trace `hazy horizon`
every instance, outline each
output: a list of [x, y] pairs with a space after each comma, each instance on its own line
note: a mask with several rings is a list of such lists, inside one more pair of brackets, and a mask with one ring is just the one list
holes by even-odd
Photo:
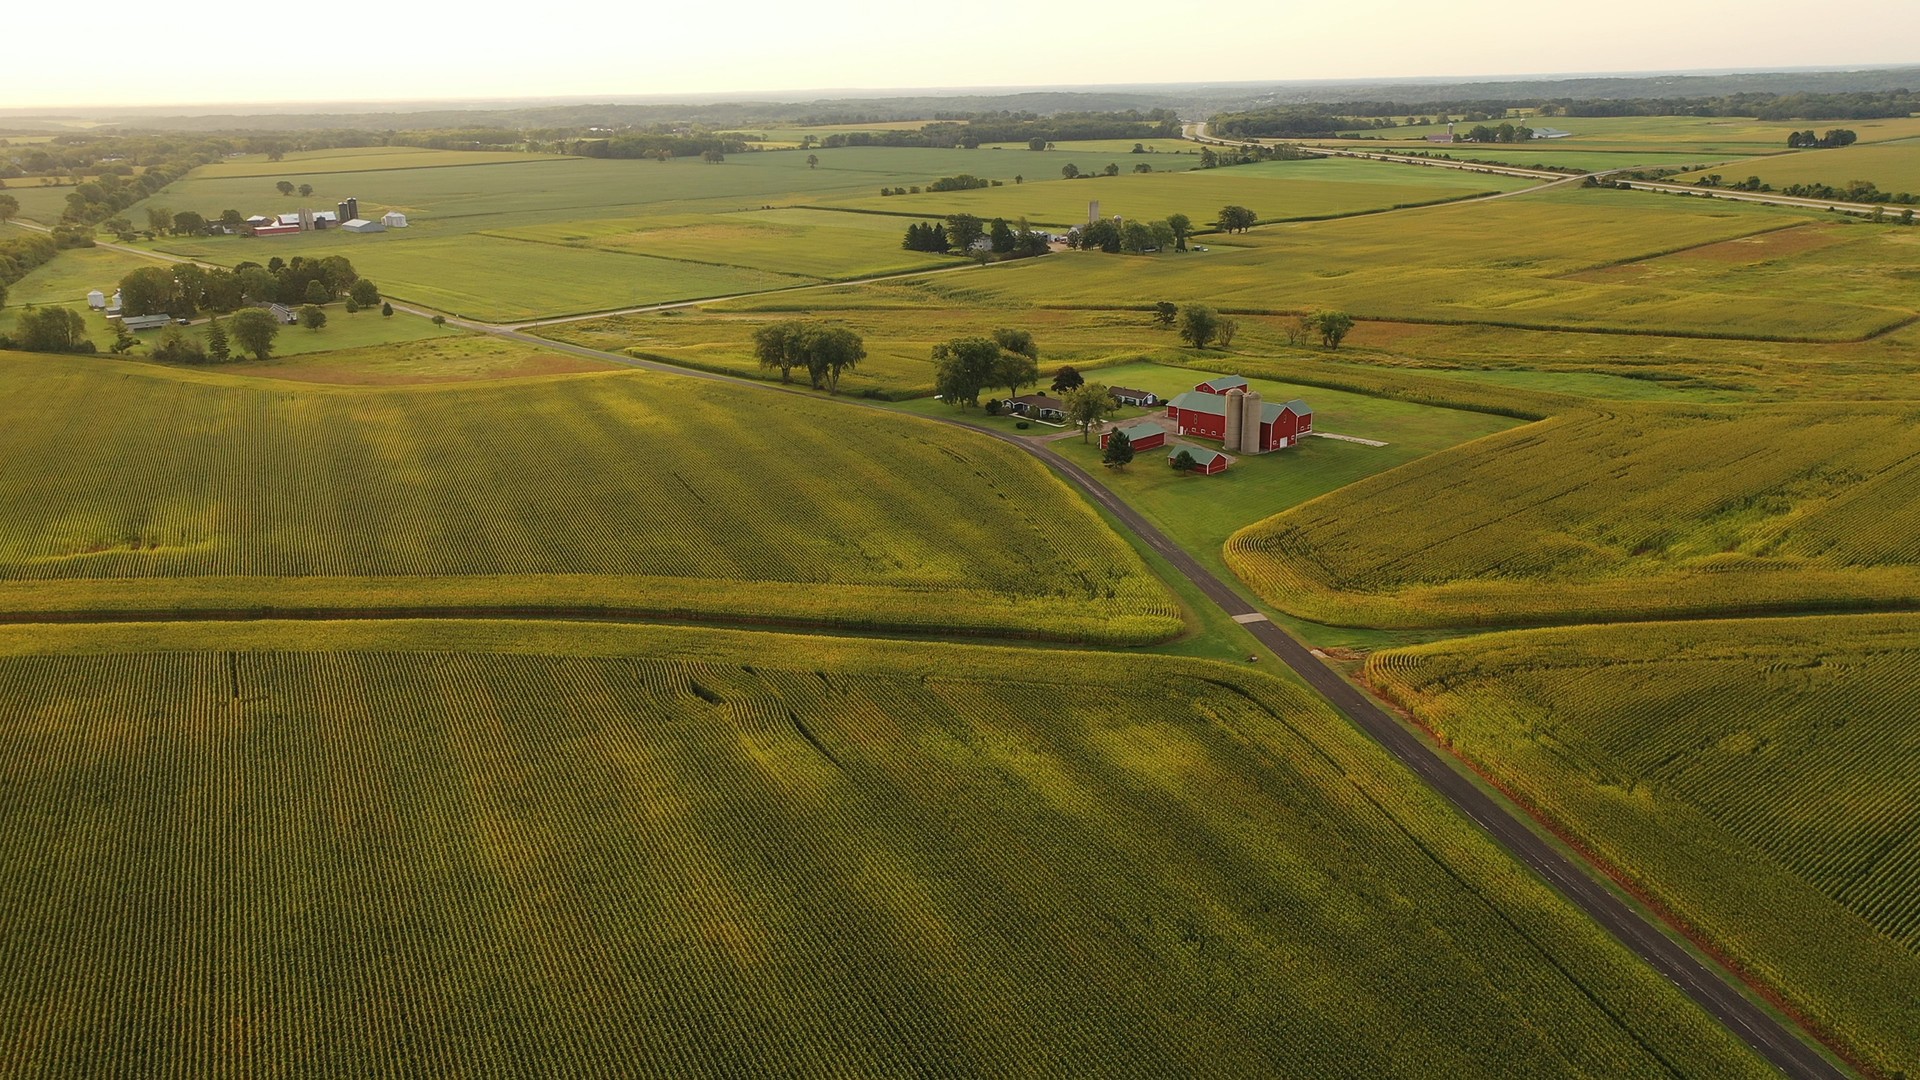
[[[1779, 0], [1755, 0], [1731, 19], [1722, 11], [1627, 0], [1593, 11], [1515, 14], [1510, 6], [1467, 0], [1441, 9], [1394, 0], [1362, 0], [1339, 6], [1209, 0], [1184, 8], [1178, 24], [1113, 19], [1111, 6], [1071, 0], [1043, 6], [984, 0], [970, 6], [960, 27], [945, 9], [894, 8], [863, 0], [828, 0], [805, 7], [764, 3], [641, 12], [579, 0], [544, 5], [539, 19], [482, 18], [445, 0], [395, 0], [376, 20], [343, 27], [320, 14], [268, 16], [235, 0], [209, 0], [194, 12], [202, 44], [127, 45], [111, 55], [79, 62], [68, 49], [16, 49], [0, 79], [0, 106], [9, 112], [98, 108], [183, 108], [395, 104], [647, 97], [832, 96], [1077, 87], [1430, 79], [1448, 81], [1900, 67], [1920, 62], [1907, 40], [1920, 21], [1905, 0], [1871, 0], [1849, 22], [1884, 32], [1810, 35], [1802, 12]], [[70, 40], [71, 17], [48, 6], [30, 6], [11, 15], [13, 42]]]

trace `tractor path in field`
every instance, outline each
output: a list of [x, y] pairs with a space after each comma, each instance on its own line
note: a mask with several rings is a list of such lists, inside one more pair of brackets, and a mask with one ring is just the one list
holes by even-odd
[[[1743, 992], [1734, 973], [1709, 965], [1602, 882], [1596, 869], [1581, 865], [1521, 819], [1519, 812], [1497, 801], [1410, 730], [1279, 626], [1086, 470], [1052, 450], [1047, 437], [1025, 437], [932, 416], [932, 421], [981, 432], [1027, 451], [1084, 492], [1165, 559], [1223, 611], [1418, 778], [1688, 996], [1785, 1075], [1799, 1080], [1844, 1080], [1848, 1075]], [[500, 327], [491, 331], [511, 339], [613, 361], [637, 369], [725, 383], [765, 391], [817, 396], [808, 390], [674, 366], [549, 340]], [[886, 407], [856, 400], [847, 403], [876, 410]]]

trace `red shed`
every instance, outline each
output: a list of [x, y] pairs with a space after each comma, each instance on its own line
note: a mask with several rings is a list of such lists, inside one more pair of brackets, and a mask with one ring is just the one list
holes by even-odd
[[1195, 467], [1192, 471], [1205, 475], [1211, 475], [1225, 471], [1228, 465], [1228, 457], [1222, 453], [1198, 447], [1174, 446], [1169, 450], [1168, 459], [1170, 463], [1176, 461], [1182, 453], [1187, 454], [1194, 463]]
[[1157, 424], [1146, 422], [1137, 422], [1103, 432], [1100, 437], [1100, 446], [1103, 450], [1107, 447], [1114, 429], [1125, 433], [1135, 452], [1162, 447], [1166, 444], [1166, 430]]

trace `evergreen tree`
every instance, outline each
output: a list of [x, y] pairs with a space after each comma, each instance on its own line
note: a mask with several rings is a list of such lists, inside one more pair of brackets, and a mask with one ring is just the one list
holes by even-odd
[[230, 357], [230, 348], [228, 335], [219, 318], [216, 316], [210, 319], [207, 329], [207, 353], [210, 359], [216, 362], [226, 362]]
[[1103, 463], [1111, 467], [1123, 467], [1133, 460], [1134, 454], [1130, 439], [1121, 431], [1117, 429], [1110, 433], [1107, 446], [1103, 454]]

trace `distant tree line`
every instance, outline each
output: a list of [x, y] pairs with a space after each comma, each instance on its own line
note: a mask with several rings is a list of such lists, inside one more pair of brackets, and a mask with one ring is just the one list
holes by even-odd
[[874, 146], [949, 148], [974, 148], [984, 143], [1029, 143], [1036, 139], [1044, 143], [1078, 140], [1168, 138], [1180, 135], [1181, 127], [1177, 115], [1170, 110], [1158, 109], [1146, 112], [1130, 111], [1115, 113], [1063, 113], [1044, 118], [1017, 118], [997, 117], [960, 121], [938, 120], [915, 129], [843, 132], [830, 134], [820, 141], [823, 147]]
[[1024, 217], [1010, 224], [1005, 218], [994, 218], [986, 222], [972, 214], [949, 215], [943, 222], [922, 222], [909, 225], [902, 243], [905, 250], [939, 254], [954, 253], [971, 255], [984, 261], [994, 261], [1027, 258], [1046, 253], [1051, 242], [1048, 234], [1031, 228]]
[[566, 152], [585, 157], [611, 159], [667, 159], [675, 157], [696, 157], [714, 153], [722, 154], [744, 152], [749, 149], [749, 145], [740, 139], [709, 135], [627, 134], [601, 139], [578, 139], [568, 144]]
[[175, 318], [194, 318], [202, 311], [233, 312], [248, 304], [280, 303], [288, 306], [328, 304], [347, 296], [359, 307], [370, 307], [380, 301], [378, 288], [360, 276], [344, 256], [309, 259], [296, 255], [289, 263], [275, 256], [267, 266], [244, 261], [232, 270], [207, 268], [188, 263], [143, 267], [129, 273], [119, 281], [123, 316], [162, 314]]
[[1216, 115], [1209, 120], [1210, 133], [1225, 138], [1332, 138], [1339, 133], [1423, 125], [1459, 117], [1469, 122], [1502, 119], [1516, 112], [1548, 117], [1693, 116], [1714, 117], [1749, 117], [1762, 120], [1811, 119], [1864, 119], [1904, 117], [1920, 111], [1920, 91], [1903, 89], [1826, 93], [1743, 92], [1701, 97], [1678, 97], [1483, 99], [1473, 98], [1420, 102], [1382, 100], [1283, 105]]
[[1813, 130], [1796, 131], [1789, 134], [1786, 144], [1789, 148], [1797, 149], [1812, 148], [1835, 148], [1850, 145], [1857, 141], [1857, 135], [1854, 131], [1845, 129], [1833, 129], [1817, 136]]

